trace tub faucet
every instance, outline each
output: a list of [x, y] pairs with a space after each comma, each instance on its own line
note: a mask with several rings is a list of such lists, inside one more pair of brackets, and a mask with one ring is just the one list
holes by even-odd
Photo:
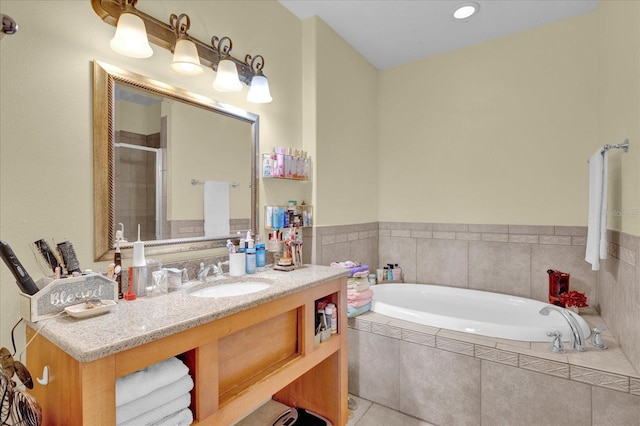
[[578, 351], [585, 351], [584, 342], [584, 335], [577, 321], [573, 317], [567, 310], [553, 305], [549, 305], [542, 308], [539, 312], [541, 314], [547, 316], [551, 311], [555, 311], [562, 315], [569, 325], [571, 330], [570, 339], [571, 349]]

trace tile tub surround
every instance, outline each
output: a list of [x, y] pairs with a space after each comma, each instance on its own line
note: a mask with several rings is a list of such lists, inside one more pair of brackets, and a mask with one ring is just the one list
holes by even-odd
[[402, 266], [406, 282], [453, 286], [515, 295], [548, 302], [548, 268], [571, 273], [571, 289], [587, 294], [589, 306], [599, 311], [607, 324], [618, 338], [622, 348], [636, 370], [640, 370], [640, 270], [640, 238], [615, 231], [608, 231], [608, 248], [609, 258], [601, 262], [601, 271], [591, 271], [591, 265], [584, 260], [587, 228], [578, 226], [548, 226], [387, 222], [379, 222], [378, 240], [379, 264], [398, 263]]
[[[373, 222], [348, 225], [330, 226], [317, 226], [313, 228], [305, 228], [303, 236], [305, 243], [305, 256], [309, 256], [305, 262], [323, 265], [329, 265], [335, 261], [353, 260], [370, 266], [370, 269], [375, 270], [379, 264], [378, 257], [378, 222]], [[313, 252], [306, 250], [306, 246], [313, 247]]]
[[[519, 424], [640, 425], [640, 378], [608, 330], [603, 336], [609, 349], [601, 351], [590, 348], [584, 353], [569, 351], [565, 354], [554, 354], [548, 351], [549, 343], [534, 343], [494, 339], [419, 325], [371, 312], [349, 320], [349, 389], [351, 393], [434, 424], [514, 425]], [[603, 325], [602, 319], [596, 315], [586, 315], [585, 319], [593, 326]]]

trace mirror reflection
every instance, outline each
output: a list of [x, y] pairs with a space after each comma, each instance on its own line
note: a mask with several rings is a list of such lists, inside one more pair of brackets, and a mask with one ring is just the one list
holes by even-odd
[[124, 236], [130, 241], [136, 238], [137, 227], [140, 223], [141, 239], [145, 241], [181, 238], [208, 237], [227, 237], [233, 232], [250, 230], [251, 202], [250, 184], [251, 172], [248, 161], [251, 157], [251, 124], [159, 96], [118, 83], [115, 86], [115, 119], [114, 168], [115, 190], [114, 223], [116, 229], [124, 228]]
[[[138, 225], [148, 255], [172, 253], [225, 246], [227, 238], [257, 227], [257, 176], [258, 116], [254, 114], [95, 60], [94, 65], [94, 240], [95, 260], [112, 260], [117, 230], [124, 229], [122, 248], [127, 249], [137, 238]], [[130, 254], [123, 250], [124, 258]]]

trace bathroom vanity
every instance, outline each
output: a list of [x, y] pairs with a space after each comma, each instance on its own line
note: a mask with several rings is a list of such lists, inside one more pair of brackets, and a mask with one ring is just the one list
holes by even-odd
[[[220, 298], [197, 297], [191, 294], [195, 289], [230, 281], [228, 277], [210, 277], [206, 284], [197, 284], [178, 292], [130, 301], [122, 301], [109, 313], [86, 319], [76, 319], [65, 315], [27, 326], [27, 340], [41, 330], [27, 350], [27, 365], [33, 376], [42, 379], [45, 365], [48, 369], [48, 384], [36, 383], [31, 393], [42, 406], [45, 425], [64, 424], [111, 425], [116, 424], [115, 403], [115, 387], [116, 379], [176, 355], [187, 365], [195, 384], [191, 394], [191, 408], [195, 424], [230, 425], [272, 398], [287, 405], [302, 407], [318, 413], [338, 426], [347, 423], [347, 366], [346, 271], [334, 268], [310, 265], [291, 272], [266, 271], [251, 276], [251, 280], [269, 283], [269, 288], [252, 294]], [[316, 300], [327, 298], [339, 307], [338, 333], [319, 345], [314, 342]]]

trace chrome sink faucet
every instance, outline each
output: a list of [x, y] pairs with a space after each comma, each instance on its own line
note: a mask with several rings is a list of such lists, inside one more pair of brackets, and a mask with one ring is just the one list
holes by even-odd
[[197, 274], [198, 280], [206, 280], [206, 278], [209, 274], [210, 271], [213, 271], [213, 276], [219, 276], [223, 274], [222, 265], [222, 261], [217, 264], [212, 264], [205, 267], [204, 263], [200, 263], [200, 268]]
[[541, 314], [547, 316], [551, 311], [555, 311], [562, 315], [569, 325], [571, 330], [570, 339], [571, 349], [578, 351], [585, 351], [584, 342], [584, 335], [577, 321], [571, 315], [567, 310], [553, 305], [549, 305], [542, 308], [539, 312]]

